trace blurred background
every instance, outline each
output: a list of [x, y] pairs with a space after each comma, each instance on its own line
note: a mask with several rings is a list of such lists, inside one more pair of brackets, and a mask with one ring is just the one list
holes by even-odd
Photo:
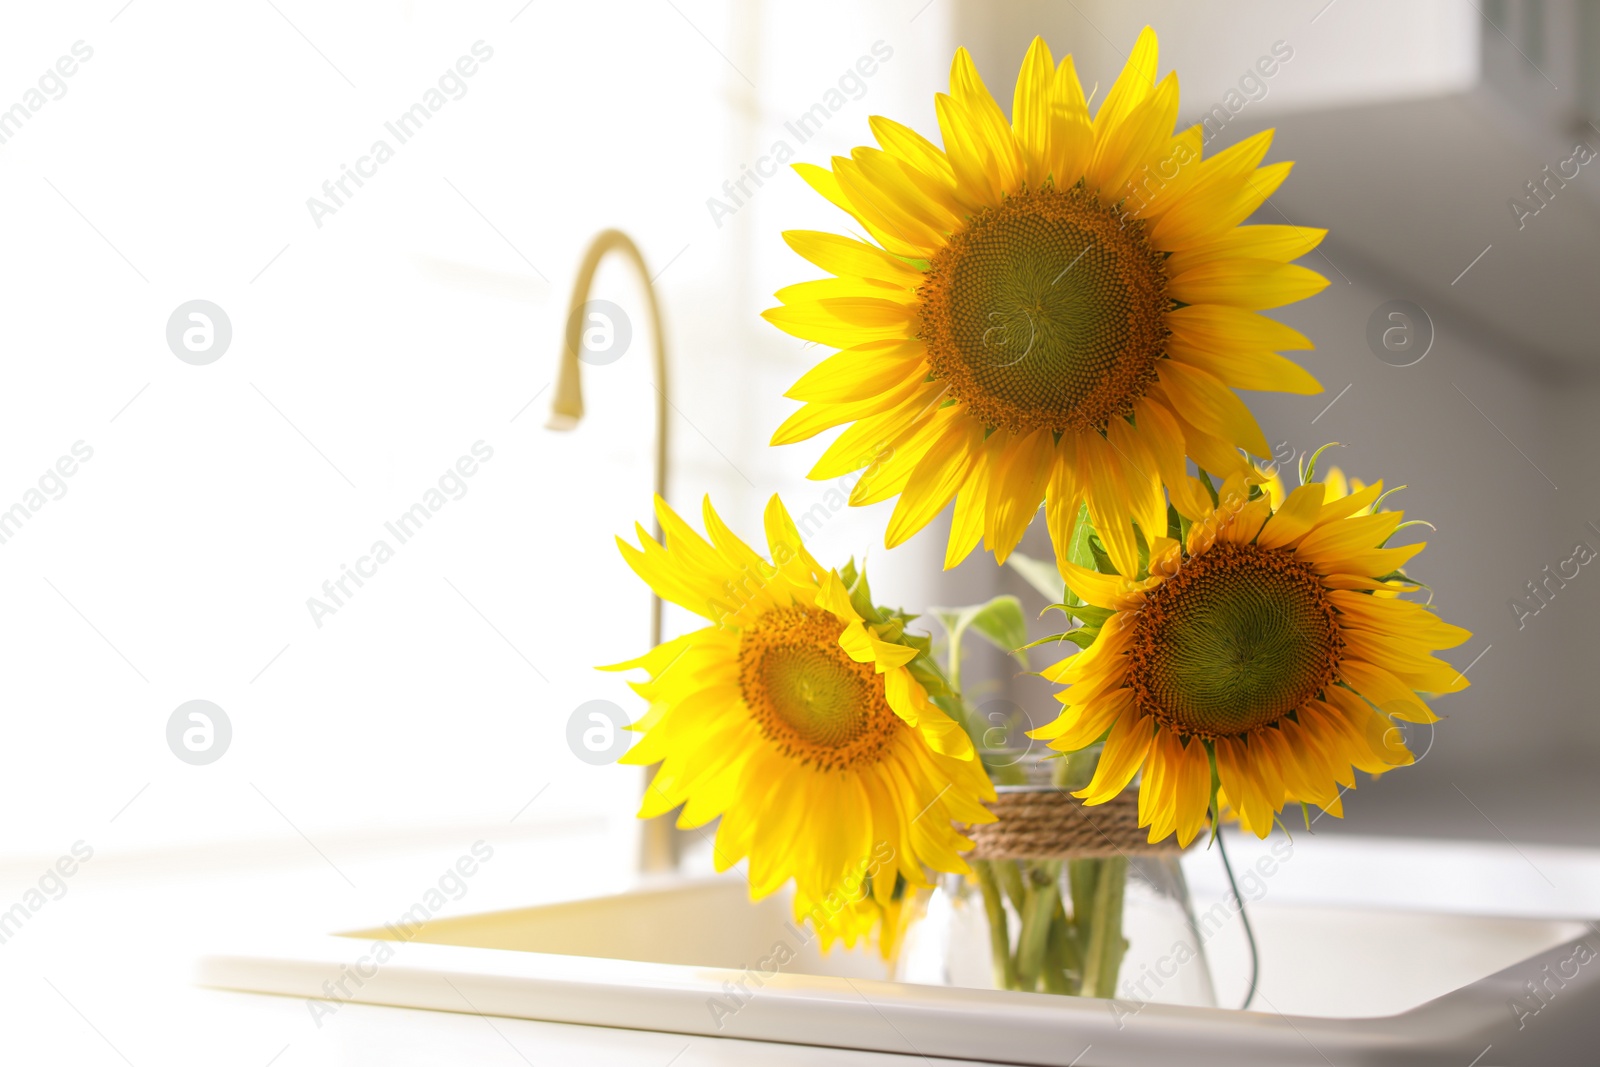
[[[671, 502], [692, 513], [708, 492], [733, 528], [757, 540], [765, 498], [781, 491], [824, 559], [867, 558], [879, 598], [917, 610], [1015, 591], [1034, 614], [1045, 602], [983, 555], [942, 576], [943, 520], [894, 552], [880, 545], [890, 506], [839, 508], [841, 486], [804, 479], [823, 444], [765, 445], [792, 405], [781, 393], [822, 354], [759, 319], [777, 287], [816, 275], [779, 238], [784, 229], [846, 229], [846, 221], [776, 159], [821, 162], [869, 140], [868, 116], [885, 113], [938, 138], [932, 105], [961, 43], [1004, 105], [1032, 35], [1075, 57], [1085, 85], [1108, 87], [1145, 22], [1160, 33], [1163, 71], [1180, 71], [1186, 120], [1207, 123], [1208, 153], [1271, 125], [1296, 172], [1257, 220], [1330, 228], [1329, 240], [1305, 262], [1333, 284], [1282, 316], [1318, 344], [1305, 361], [1327, 388], [1319, 397], [1248, 396], [1282, 459], [1338, 441], [1332, 460], [1353, 476], [1409, 486], [1398, 502], [1437, 527], [1417, 569], [1445, 616], [1477, 635], [1452, 655], [1473, 681], [1414, 742], [1421, 766], [1360, 787], [1327, 830], [1594, 845], [1598, 572], [1576, 561], [1600, 553], [1595, 290], [1600, 276], [1600, 5], [1575, 0], [1046, 3], [961, 0], [651, 0], [587, 4], [378, 1], [331, 5], [115, 0], [6, 8], [0, 23], [0, 194], [8, 208], [0, 266], [6, 371], [0, 395], [0, 595], [9, 702], [0, 754], [0, 872], [19, 886], [79, 839], [130, 871], [305, 864], [341, 894], [349, 866], [388, 851], [565, 833], [590, 842], [571, 862], [593, 868], [633, 863], [638, 769], [585, 763], [569, 744], [569, 720], [587, 700], [640, 709], [619, 678], [592, 669], [645, 650], [649, 600], [612, 543], [648, 519], [654, 385], [644, 291], [620, 259], [603, 264], [592, 295], [620, 308], [630, 341], [583, 371], [589, 417], [568, 434], [545, 429], [573, 274], [593, 233], [619, 226], [640, 244], [661, 299], [670, 361]], [[997, 656], [978, 652], [974, 695], [997, 711], [1049, 718], [1050, 691]], [[168, 741], [175, 709], [199, 699], [223, 710], [228, 733], [212, 763], [188, 763]], [[199, 362], [177, 354], [196, 299], [226, 318]], [[397, 537], [389, 527], [420, 503], [428, 513]], [[1049, 554], [1038, 529], [1023, 550]]]

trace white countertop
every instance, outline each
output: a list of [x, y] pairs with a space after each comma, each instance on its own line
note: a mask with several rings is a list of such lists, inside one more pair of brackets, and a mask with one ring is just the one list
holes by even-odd
[[[337, 870], [309, 847], [275, 846], [135, 859], [96, 856], [67, 881], [67, 894], [48, 901], [0, 946], [0, 989], [8, 1009], [0, 1049], [7, 1062], [156, 1065], [266, 1065], [598, 1063], [655, 1067], [750, 1063], [858, 1065], [930, 1061], [918, 1055], [897, 1056], [346, 1004], [318, 1026], [302, 1000], [198, 989], [189, 980], [194, 958], [242, 935], [268, 930], [330, 931], [380, 924], [403, 913], [481, 834], [436, 832], [431, 843], [408, 851], [343, 849]], [[1365, 900], [1388, 908], [1563, 917], [1600, 914], [1600, 852], [1530, 845], [1297, 836], [1293, 856], [1261, 880], [1261, 906]], [[443, 914], [463, 914], [622, 888], [629, 876], [617, 864], [595, 871], [591, 861], [596, 825], [529, 829], [512, 836], [500, 828], [493, 860], [484, 864]], [[1220, 997], [1227, 1001], [1242, 980], [1243, 948], [1222, 937], [1212, 950]], [[1193, 853], [1186, 862], [1199, 908], [1225, 888], [1214, 857]], [[0, 908], [19, 898], [30, 882], [27, 867], [10, 867], [0, 873]], [[1259, 844], [1237, 840], [1232, 853], [1241, 872], [1264, 855]], [[1390, 880], [1352, 874], [1378, 857]]]

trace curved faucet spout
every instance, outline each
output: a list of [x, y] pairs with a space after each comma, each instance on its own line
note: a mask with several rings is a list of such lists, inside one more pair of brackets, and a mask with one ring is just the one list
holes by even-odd
[[[562, 351], [551, 412], [546, 424], [550, 430], [571, 431], [584, 415], [580, 367], [583, 350], [583, 337], [590, 313], [585, 310], [595, 275], [603, 258], [616, 251], [635, 267], [648, 304], [650, 323], [654, 341], [653, 386], [656, 393], [653, 485], [655, 496], [666, 499], [668, 460], [666, 343], [653, 281], [638, 246], [621, 230], [607, 228], [593, 239], [582, 259], [569, 304]], [[662, 601], [658, 595], [652, 597], [650, 642], [652, 647], [661, 643]], [[662, 538], [658, 521], [653, 526], [656, 539]]]
[[[668, 458], [666, 341], [653, 280], [638, 247], [624, 232], [609, 228], [596, 235], [582, 259], [568, 309], [563, 347], [547, 429], [562, 431], [574, 430], [584, 414], [580, 372], [584, 332], [591, 314], [586, 308], [593, 280], [600, 263], [609, 253], [618, 252], [635, 267], [646, 296], [654, 342], [653, 387], [656, 393], [653, 484], [656, 497], [666, 499]], [[682, 852], [683, 832], [676, 829], [669, 818], [660, 817], [647, 821], [642, 828], [639, 862], [644, 872], [672, 871], [677, 868]], [[661, 644], [663, 599], [653, 593], [651, 605], [650, 646]], [[658, 519], [653, 524], [654, 536], [659, 543], [663, 537]]]

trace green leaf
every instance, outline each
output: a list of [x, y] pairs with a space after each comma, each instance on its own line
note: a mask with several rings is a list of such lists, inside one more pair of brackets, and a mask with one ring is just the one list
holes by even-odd
[[1031, 587], [1043, 595], [1052, 603], [1064, 598], [1064, 584], [1054, 563], [1036, 559], [1019, 552], [1013, 552], [1006, 562], [1023, 577]]
[[1098, 628], [1076, 628], [1069, 631], [1053, 634], [1029, 642], [1020, 649], [1030, 649], [1070, 642], [1081, 648], [1087, 648], [1095, 639], [1098, 633]]
[[1168, 515], [1168, 522], [1165, 536], [1184, 543], [1185, 539], [1187, 521], [1177, 512], [1176, 508], [1169, 504], [1167, 509]]
[[1024, 669], [1028, 669], [1027, 655], [1021, 650], [1028, 640], [1025, 618], [1018, 597], [1003, 594], [992, 599], [973, 616], [969, 625], [988, 639], [1004, 653], [1016, 656]]
[[[945, 677], [938, 669], [930, 655], [918, 655], [907, 666], [914, 679], [920, 683], [936, 703], [945, 698], [954, 698]], [[959, 713], [955, 717], [960, 721]]]
[[1087, 539], [1087, 546], [1091, 556], [1091, 562], [1087, 568], [1105, 574], [1117, 573], [1111, 562], [1109, 556], [1105, 550], [1099, 536], [1091, 534]]
[[[1091, 538], [1094, 532], [1089, 516], [1087, 505], [1080, 505], [1079, 513], [1074, 523], [1069, 540], [1067, 557], [1070, 562], [1080, 567], [1091, 570], [1098, 570], [1099, 563], [1096, 550], [1099, 538]], [[1068, 603], [1081, 603], [1080, 599], [1069, 591], [1066, 598]]]
[[902, 630], [900, 635], [895, 639], [900, 643], [916, 649], [920, 652], [931, 655], [931, 638], [925, 635]]
[[1069, 539], [1068, 559], [1075, 564], [1087, 568], [1093, 566], [1093, 558], [1089, 548], [1089, 538], [1093, 530], [1090, 520], [1087, 505], [1081, 505]]
[[847, 586], [847, 590], [852, 606], [863, 619], [869, 622], [880, 622], [884, 621], [872, 599], [871, 590], [863, 564], [859, 572]]
[[1098, 638], [1100, 633], [1100, 628], [1078, 628], [1059, 635], [1064, 639], [1073, 643], [1081, 650], [1085, 650], [1092, 646]]
[[1025, 618], [1018, 598], [1009, 594], [996, 597], [984, 604], [957, 608], [930, 608], [930, 613], [940, 620], [947, 633], [952, 657], [957, 657], [960, 644], [968, 629], [975, 630], [1006, 654], [1015, 655], [1025, 670], [1029, 668], [1026, 654], [1020, 650], [1028, 641]]
[[1116, 613], [1115, 609], [1106, 608], [1085, 604], [1072, 608], [1072, 615], [1087, 625], [1095, 629], [1102, 627]]

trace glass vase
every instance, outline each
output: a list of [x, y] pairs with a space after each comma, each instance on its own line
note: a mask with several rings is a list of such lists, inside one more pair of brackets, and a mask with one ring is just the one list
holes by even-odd
[[1151, 847], [1137, 829], [1136, 796], [1130, 789], [1108, 804], [1087, 809], [1068, 794], [1090, 778], [1099, 753], [1091, 751], [1064, 758], [1042, 758], [1032, 753], [984, 753], [999, 795], [997, 823], [975, 829], [970, 875], [947, 875], [917, 898], [894, 972], [899, 981], [1117, 999], [1126, 1002], [1216, 1006], [1211, 975], [1176, 846]]

